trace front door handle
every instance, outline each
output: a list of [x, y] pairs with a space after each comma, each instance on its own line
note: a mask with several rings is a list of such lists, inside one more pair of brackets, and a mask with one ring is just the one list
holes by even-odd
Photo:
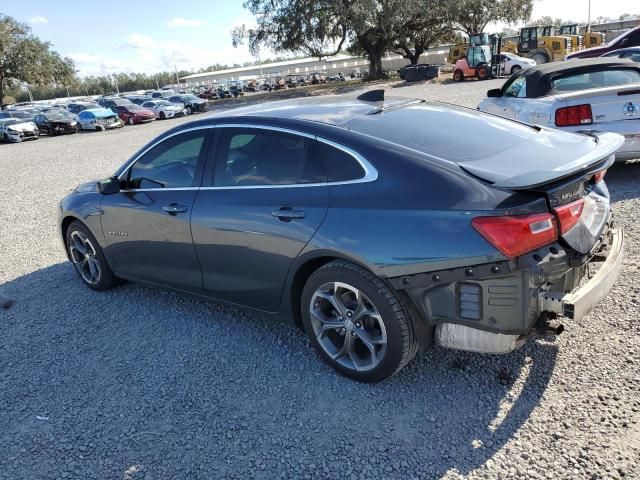
[[272, 216], [276, 217], [283, 221], [290, 221], [293, 219], [300, 219], [305, 218], [306, 214], [303, 210], [295, 210], [291, 207], [281, 207], [280, 209], [272, 212]]
[[187, 206], [181, 205], [174, 203], [170, 204], [162, 207], [163, 210], [171, 215], [175, 215], [179, 213], [182, 213], [187, 212], [188, 208]]

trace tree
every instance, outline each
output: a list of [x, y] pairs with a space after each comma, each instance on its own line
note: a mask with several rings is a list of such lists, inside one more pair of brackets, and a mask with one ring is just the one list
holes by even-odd
[[396, 34], [391, 48], [393, 52], [401, 55], [413, 64], [417, 64], [421, 55], [430, 48], [435, 45], [453, 41], [455, 36], [450, 9], [447, 1], [437, 0], [409, 0], [402, 3], [403, 7], [397, 14], [395, 25]]
[[509, 23], [513, 23], [521, 21], [528, 21], [532, 12], [534, 0], [459, 0], [452, 3], [455, 7], [454, 15], [456, 24], [459, 29], [468, 35], [482, 32], [488, 23], [499, 21]]
[[11, 17], [0, 14], [0, 102], [4, 97], [4, 93], [7, 88], [25, 83], [33, 85], [62, 85], [70, 83], [75, 76], [75, 71], [73, 63], [70, 59], [61, 57], [57, 52], [51, 50], [51, 43], [42, 41], [31, 33], [30, 28], [25, 24], [18, 22]]
[[350, 53], [365, 54], [369, 60], [369, 78], [383, 77], [382, 58], [386, 51], [398, 52], [413, 63], [417, 62], [421, 54], [429, 47], [451, 31], [450, 23], [446, 7], [456, 0], [246, 0], [244, 5], [257, 19], [257, 26], [249, 29], [244, 25], [233, 30], [232, 35], [234, 47], [248, 39], [249, 48], [255, 55], [262, 44], [277, 52], [284, 51], [304, 54], [320, 58], [337, 54], [346, 44]]

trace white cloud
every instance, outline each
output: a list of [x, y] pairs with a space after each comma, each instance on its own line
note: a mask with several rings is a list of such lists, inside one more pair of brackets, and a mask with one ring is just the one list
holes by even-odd
[[155, 42], [151, 37], [137, 33], [131, 33], [127, 38], [127, 42], [125, 46], [127, 46], [140, 49], [144, 49], [153, 47]]
[[29, 22], [32, 24], [37, 25], [44, 25], [48, 23], [48, 19], [46, 17], [42, 16], [34, 16], [29, 18]]
[[182, 17], [174, 17], [169, 20], [168, 25], [171, 28], [181, 28], [185, 27], [187, 28], [196, 27], [200, 27], [206, 25], [207, 23], [206, 21], [199, 19], [189, 19]]

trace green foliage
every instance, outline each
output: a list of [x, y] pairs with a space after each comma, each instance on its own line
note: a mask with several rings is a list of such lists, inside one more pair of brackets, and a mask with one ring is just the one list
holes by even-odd
[[75, 71], [73, 63], [70, 59], [61, 57], [57, 52], [51, 50], [51, 43], [42, 41], [32, 34], [30, 29], [26, 24], [18, 22], [12, 17], [0, 14], [0, 98], [3, 98], [5, 89], [25, 83], [38, 86], [47, 85], [62, 85], [71, 82], [75, 76]]
[[455, 20], [455, 25], [467, 35], [482, 32], [489, 22], [498, 22], [512, 23], [529, 20], [533, 7], [533, 0], [458, 0], [452, 2], [453, 14]]

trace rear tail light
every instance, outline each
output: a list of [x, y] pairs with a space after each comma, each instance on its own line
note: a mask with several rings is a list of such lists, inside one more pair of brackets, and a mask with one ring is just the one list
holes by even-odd
[[607, 172], [607, 169], [604, 169], [594, 174], [591, 180], [594, 184], [598, 183], [603, 180]]
[[592, 112], [590, 103], [581, 105], [560, 108], [555, 111], [555, 124], [558, 126], [576, 126], [593, 123]]
[[508, 258], [514, 258], [521, 255], [553, 242], [558, 239], [558, 234], [555, 217], [550, 213], [542, 213], [533, 215], [488, 217], [477, 217], [472, 220], [472, 227]]
[[585, 199], [579, 199], [579, 200], [554, 208], [554, 212], [555, 212], [559, 223], [560, 235], [562, 235], [568, 231], [576, 225], [581, 215], [584, 208]]

